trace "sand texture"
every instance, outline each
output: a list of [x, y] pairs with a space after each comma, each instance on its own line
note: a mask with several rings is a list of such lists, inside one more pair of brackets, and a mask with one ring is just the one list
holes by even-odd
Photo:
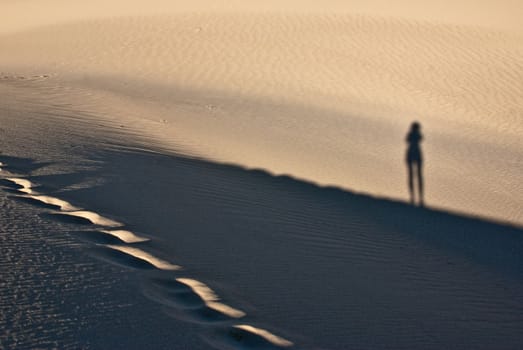
[[3, 65], [13, 72], [24, 72], [29, 75], [56, 74], [45, 82], [60, 95], [70, 93], [73, 85], [82, 105], [122, 120], [134, 118], [138, 128], [173, 146], [187, 146], [190, 152], [214, 159], [291, 175], [323, 184], [331, 184], [366, 193], [402, 199], [406, 195], [403, 138], [412, 120], [421, 121], [425, 135], [427, 194], [431, 205], [518, 223], [523, 222], [520, 177], [523, 171], [522, 165], [523, 39], [517, 31], [513, 32], [365, 16], [332, 15], [216, 14], [189, 15], [98, 19], [48, 26], [7, 35], [0, 39]]
[[[54, 348], [85, 349], [518, 349], [523, 347], [523, 140], [523, 28], [517, 19], [522, 5], [508, 0], [463, 2], [459, 5], [398, 1], [394, 9], [380, 1], [284, 2], [269, 1], [257, 5], [233, 0], [226, 5], [201, 0], [186, 5], [177, 1], [81, 2], [57, 0], [0, 1], [6, 15], [0, 28], [0, 349]], [[408, 204], [405, 158], [405, 135], [414, 119], [422, 123], [426, 207]]]

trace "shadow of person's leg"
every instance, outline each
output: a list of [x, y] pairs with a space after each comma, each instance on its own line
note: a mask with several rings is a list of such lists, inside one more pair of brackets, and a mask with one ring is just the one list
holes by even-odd
[[413, 163], [409, 161], [407, 164], [408, 170], [408, 185], [410, 197], [410, 203], [413, 204], [414, 204], [415, 200], [414, 195], [414, 185], [413, 180], [414, 182], [413, 175]]
[[417, 163], [417, 173], [418, 189], [419, 201], [419, 205], [422, 206], [424, 205], [424, 190], [423, 171], [422, 162]]

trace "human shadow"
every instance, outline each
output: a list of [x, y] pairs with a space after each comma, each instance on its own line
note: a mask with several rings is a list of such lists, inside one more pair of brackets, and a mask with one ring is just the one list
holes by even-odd
[[412, 204], [416, 203], [416, 199], [415, 182], [417, 185], [417, 195], [418, 199], [417, 201], [418, 205], [423, 206], [424, 204], [424, 193], [423, 170], [423, 156], [421, 148], [421, 143], [423, 140], [423, 136], [421, 132], [421, 124], [417, 122], [413, 122], [406, 137], [406, 141], [408, 145], [406, 155], [406, 159], [408, 175], [408, 185], [410, 197], [410, 203]]

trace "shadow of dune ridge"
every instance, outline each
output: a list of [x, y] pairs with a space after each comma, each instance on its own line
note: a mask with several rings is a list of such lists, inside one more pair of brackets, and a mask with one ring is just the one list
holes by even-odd
[[[282, 196], [301, 193], [319, 202], [328, 202], [335, 213], [357, 212], [363, 220], [368, 220], [386, 230], [408, 235], [424, 242], [461, 253], [478, 262], [490, 263], [507, 271], [523, 272], [519, 270], [523, 265], [523, 228], [516, 225], [436, 208], [426, 207], [414, 207], [405, 202], [393, 199], [381, 198], [333, 186], [323, 186], [287, 175], [274, 175], [264, 169], [250, 169], [234, 164], [218, 163], [200, 158], [174, 154], [169, 156], [162, 150], [155, 152], [133, 149], [123, 148], [118, 151], [108, 151], [97, 156], [107, 164], [99, 172], [112, 177], [113, 181], [94, 190], [99, 192], [122, 186], [126, 183], [140, 184], [142, 188], [136, 191], [143, 196], [140, 200], [144, 206], [159, 191], [163, 196], [153, 198], [155, 205], [175, 210], [178, 197], [172, 196], [185, 186], [187, 192], [194, 190], [196, 195], [200, 195], [210, 186], [215, 191], [214, 196], [228, 192], [229, 196], [253, 192], [257, 196], [250, 198], [243, 197], [236, 205], [240, 206], [251, 199], [254, 204], [262, 199], [268, 204], [280, 209], [283, 205], [279, 202], [279, 198], [263, 198], [264, 186], [277, 189]], [[117, 164], [126, 179], [117, 178], [114, 173]], [[147, 166], [143, 177], [137, 169], [139, 164]], [[91, 191], [88, 189], [76, 191], [82, 195]], [[227, 198], [222, 198], [229, 205], [235, 206]], [[160, 173], [157, 168], [161, 168], [164, 172]], [[251, 185], [258, 188], [245, 188]], [[304, 210], [308, 203], [303, 202]], [[300, 207], [292, 210], [299, 211]], [[41, 179], [45, 182], [45, 176]]]
[[[122, 221], [130, 230], [147, 233], [152, 238], [148, 246], [184, 266], [186, 275], [207, 282], [220, 295], [240, 306], [250, 304], [245, 321], [258, 320], [297, 345], [310, 343], [335, 348], [340, 344], [357, 347], [371, 337], [380, 346], [390, 342], [390, 334], [396, 334], [395, 348], [411, 348], [424, 344], [431, 348], [441, 348], [441, 344], [455, 344], [456, 348], [501, 342], [511, 345], [523, 345], [521, 312], [523, 308], [523, 228], [428, 207], [414, 207], [404, 202], [374, 197], [340, 188], [323, 186], [286, 176], [275, 176], [266, 171], [176, 154], [127, 148], [114, 142], [111, 150], [96, 149], [90, 158], [100, 164], [90, 173], [106, 180], [96, 186], [71, 190], [59, 194], [61, 199]], [[153, 269], [151, 264], [107, 248], [101, 248], [89, 252], [103, 260], [141, 270]], [[38, 183], [47, 188], [60, 188], [53, 175], [38, 175]], [[214, 315], [198, 314], [195, 319], [204, 323]], [[172, 314], [174, 318], [187, 316]]]
[[[479, 262], [490, 263], [505, 270], [522, 273], [523, 261], [523, 228], [515, 225], [429, 207], [413, 207], [405, 202], [368, 195], [333, 186], [322, 186], [287, 175], [274, 175], [262, 169], [249, 169], [235, 164], [217, 163], [197, 157], [190, 157], [178, 154], [168, 155], [165, 150], [149, 151], [116, 144], [112, 151], [97, 151], [96, 161], [102, 161], [105, 165], [96, 171], [86, 171], [92, 176], [108, 177], [114, 182], [88, 189], [75, 190], [62, 194], [71, 199], [89, 199], [89, 192], [110, 192], [111, 188], [116, 189], [125, 184], [140, 184], [141, 188], [129, 193], [153, 196], [161, 186], [162, 197], [151, 199], [159, 205], [168, 207], [178, 199], [169, 195], [178, 191], [187, 181], [188, 187], [201, 189], [211, 186], [222, 193], [226, 190], [241, 192], [246, 191], [242, 187], [250, 182], [259, 186], [260, 191], [255, 194], [261, 194], [266, 185], [282, 190], [281, 194], [302, 192], [322, 201], [327, 201], [339, 212], [356, 210], [362, 219], [367, 219], [390, 230], [408, 235], [429, 243], [460, 252]], [[22, 169], [26, 172], [30, 173], [49, 164], [29, 159], [0, 155], [0, 160], [4, 165], [4, 169]], [[160, 167], [164, 172], [149, 173], [145, 168], [146, 177], [136, 170], [139, 164], [154, 164], [156, 168]], [[57, 175], [41, 175], [37, 177], [45, 189], [47, 179]], [[67, 182], [72, 182], [71, 178], [83, 179], [85, 174], [68, 174]], [[12, 183], [1, 179], [0, 185], [6, 189], [14, 188]], [[108, 194], [108, 202], [120, 199]], [[145, 197], [139, 200], [145, 205], [150, 198]], [[115, 177], [116, 173], [126, 173], [122, 178]], [[274, 198], [274, 205], [278, 207], [278, 198]], [[160, 181], [155, 181], [155, 175], [160, 177]], [[104, 207], [103, 201], [96, 204]], [[53, 183], [52, 189], [56, 189], [57, 185]], [[170, 182], [171, 187], [164, 186]], [[215, 186], [222, 185], [222, 189]], [[244, 181], [234, 182], [239, 179]]]

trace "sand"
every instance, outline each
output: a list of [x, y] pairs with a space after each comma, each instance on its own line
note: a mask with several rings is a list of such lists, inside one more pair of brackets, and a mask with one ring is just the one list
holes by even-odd
[[[159, 1], [100, 4], [58, 1], [2, 2], [8, 14], [0, 26], [0, 139], [3, 278], [0, 348], [142, 348], [219, 349], [478, 348], [514, 349], [522, 346], [522, 193], [523, 31], [516, 15], [521, 6], [513, 1], [464, 3], [450, 12], [448, 3], [418, 5], [404, 1], [389, 9], [381, 1], [318, 4], [290, 2], [257, 5], [231, 2], [224, 6], [198, 0], [190, 5]], [[423, 124], [427, 207], [409, 206], [404, 159], [405, 135], [413, 119]]]
[[3, 69], [7, 78], [23, 73], [27, 76], [50, 76], [39, 83], [61, 96], [67, 93], [83, 109], [109, 114], [176, 149], [216, 160], [256, 168], [388, 198], [406, 198], [403, 137], [413, 119], [421, 122], [425, 136], [427, 196], [432, 206], [518, 223], [522, 223], [520, 191], [522, 132], [521, 111], [523, 31], [364, 15], [336, 14], [253, 13], [242, 15], [218, 12], [103, 18], [90, 18], [35, 28], [26, 28], [4, 35], [1, 42]]

